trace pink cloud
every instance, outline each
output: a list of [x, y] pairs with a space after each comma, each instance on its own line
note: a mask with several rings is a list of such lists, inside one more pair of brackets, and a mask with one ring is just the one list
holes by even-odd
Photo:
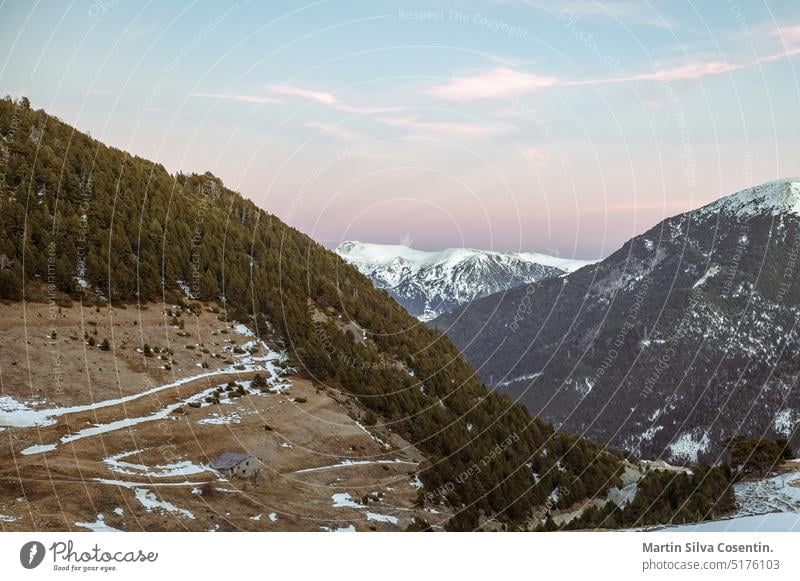
[[756, 59], [752, 64], [764, 64], [775, 61], [780, 60], [794, 56], [800, 54], [800, 46], [793, 48], [788, 48], [782, 51]]
[[720, 61], [708, 61], [706, 62], [691, 62], [686, 64], [668, 68], [659, 68], [651, 73], [643, 73], [634, 75], [606, 78], [564, 82], [563, 85], [609, 84], [643, 81], [670, 82], [684, 80], [698, 80], [704, 77], [718, 75], [742, 69], [750, 65]]
[[789, 25], [791, 26], [779, 27], [771, 31], [770, 35], [779, 41], [781, 48], [778, 52], [755, 59], [752, 64], [764, 64], [778, 60], [791, 57], [800, 54], [800, 25]]
[[305, 89], [290, 85], [269, 85], [265, 88], [270, 92], [282, 95], [300, 97], [312, 100], [327, 105], [334, 105], [337, 101], [336, 96], [330, 93]]
[[[696, 61], [669, 67], [657, 67], [651, 72], [612, 77], [571, 80], [545, 75], [532, 74], [503, 67], [497, 68], [469, 76], [456, 77], [447, 83], [435, 86], [427, 90], [431, 94], [448, 101], [465, 102], [482, 99], [506, 99], [525, 94], [530, 94], [549, 87], [612, 84], [636, 82], [655, 82], [696, 81], [705, 77], [716, 76], [741, 70], [746, 68], [792, 57], [800, 54], [800, 25], [789, 25], [771, 30], [770, 36], [779, 40], [781, 49], [771, 54], [740, 63], [716, 60]], [[574, 7], [594, 12], [599, 7], [579, 2]]]
[[520, 72], [505, 68], [499, 68], [472, 76], [456, 78], [446, 84], [432, 87], [428, 92], [440, 98], [452, 101], [465, 102], [481, 99], [507, 99], [523, 94], [529, 94], [548, 87], [597, 85], [636, 82], [667, 82], [687, 80], [698, 80], [705, 77], [719, 75], [743, 69], [758, 63], [787, 57], [800, 52], [798, 48], [746, 63], [732, 63], [724, 61], [712, 61], [694, 62], [667, 68], [658, 68], [653, 72], [613, 77], [573, 80], [569, 80]]
[[465, 102], [481, 99], [496, 99], [534, 92], [540, 89], [558, 84], [559, 80], [555, 77], [534, 75], [517, 71], [505, 67], [502, 67], [472, 76], [454, 78], [447, 83], [433, 87], [428, 92], [440, 98], [452, 101]]
[[800, 25], [791, 25], [789, 26], [781, 27], [777, 28], [771, 33], [774, 37], [778, 38], [780, 42], [786, 46], [791, 46], [800, 45]]

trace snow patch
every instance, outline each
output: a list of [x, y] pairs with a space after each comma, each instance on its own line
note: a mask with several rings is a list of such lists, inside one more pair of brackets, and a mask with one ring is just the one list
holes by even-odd
[[388, 523], [396, 525], [398, 523], [398, 519], [394, 516], [375, 513], [367, 511], [366, 513], [367, 520], [372, 521]]
[[693, 288], [697, 288], [702, 286], [706, 283], [708, 279], [714, 276], [719, 273], [720, 269], [719, 265], [713, 265], [708, 268], [708, 270], [694, 283]]
[[705, 433], [699, 438], [691, 432], [684, 433], [669, 446], [670, 454], [673, 459], [687, 461], [694, 463], [698, 461], [699, 454], [706, 451], [710, 443], [709, 433]]
[[532, 373], [520, 376], [501, 382], [496, 385], [499, 387], [503, 387], [508, 386], [512, 384], [524, 381], [528, 381], [536, 378], [541, 376], [541, 372]]
[[719, 212], [730, 214], [740, 218], [747, 218], [763, 214], [776, 216], [787, 213], [800, 216], [800, 178], [789, 178], [766, 183], [744, 190], [722, 198], [696, 211], [700, 216], [707, 216]]
[[225, 414], [214, 412], [208, 417], [200, 420], [196, 423], [206, 425], [225, 425], [238, 424], [241, 422], [241, 418], [237, 411], [232, 411]]
[[349, 493], [336, 493], [332, 495], [333, 508], [354, 508], [359, 509], [364, 508], [362, 505], [354, 501]]
[[136, 499], [146, 508], [147, 512], [151, 512], [155, 509], [165, 512], [172, 513], [191, 519], [196, 518], [190, 511], [176, 507], [174, 504], [158, 499], [154, 493], [142, 488], [134, 488]]
[[109, 525], [105, 523], [103, 514], [98, 514], [96, 521], [91, 523], [87, 522], [75, 522], [75, 525], [82, 528], [86, 528], [94, 532], [121, 532], [120, 530]]
[[133, 451], [119, 453], [106, 458], [102, 461], [109, 466], [112, 471], [122, 474], [160, 478], [168, 478], [182, 476], [186, 476], [203, 473], [208, 471], [207, 467], [195, 464], [188, 460], [178, 462], [169, 464], [158, 465], [151, 467], [141, 464], [133, 463], [122, 460], [138, 454], [140, 454], [146, 450], [135, 450]]
[[324, 531], [331, 532], [356, 532], [355, 526], [351, 524], [346, 527], [336, 528], [321, 526], [320, 529]]
[[784, 409], [776, 414], [773, 420], [773, 427], [776, 432], [784, 436], [788, 436], [796, 429], [798, 421], [797, 419], [797, 415], [793, 409]]
[[398, 459], [388, 460], [354, 460], [346, 459], [339, 463], [335, 464], [303, 469], [295, 471], [294, 473], [298, 474], [330, 469], [334, 469], [343, 467], [365, 465], [392, 464], [406, 464], [416, 466], [418, 463]]

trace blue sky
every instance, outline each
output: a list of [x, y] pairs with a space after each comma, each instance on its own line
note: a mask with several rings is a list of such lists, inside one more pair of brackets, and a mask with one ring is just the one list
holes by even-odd
[[162, 163], [172, 171], [214, 171], [232, 187], [330, 247], [345, 239], [413, 245], [425, 249], [459, 246], [542, 251], [587, 258], [607, 255], [627, 239], [663, 219], [749, 185], [800, 173], [798, 55], [800, 51], [800, 2], [642, 2], [546, 2], [458, 0], [418, 2], [239, 2], [226, 7], [217, 2], [95, 2], [3, 2], [0, 7], [0, 94], [27, 95], [32, 102], [110, 144]]

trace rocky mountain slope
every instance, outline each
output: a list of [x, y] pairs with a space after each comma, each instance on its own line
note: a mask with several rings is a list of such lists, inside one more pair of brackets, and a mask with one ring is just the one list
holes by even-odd
[[735, 435], [780, 437], [797, 443], [800, 408], [797, 317], [800, 313], [800, 179], [784, 179], [744, 190], [699, 209], [670, 218], [629, 242], [604, 261], [561, 278], [551, 279], [480, 299], [436, 319], [433, 324], [452, 338], [488, 384], [499, 387], [560, 428], [647, 456], [652, 455], [678, 462], [716, 459], [724, 440]]
[[347, 241], [336, 248], [335, 252], [371, 279], [375, 286], [385, 290], [411, 314], [426, 322], [474, 299], [553, 276], [559, 276], [591, 263], [587, 261], [564, 259], [536, 253], [508, 253], [460, 248], [431, 252], [417, 250], [401, 245], [386, 245]]

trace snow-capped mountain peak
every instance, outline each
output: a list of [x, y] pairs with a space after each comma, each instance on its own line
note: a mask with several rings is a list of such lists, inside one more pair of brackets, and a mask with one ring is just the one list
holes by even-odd
[[438, 251], [422, 251], [403, 245], [387, 245], [348, 241], [343, 243], [334, 251], [370, 278], [375, 285], [386, 290], [412, 314], [423, 320], [429, 320], [470, 300], [517, 286], [574, 271], [592, 262], [562, 258], [536, 253], [511, 253], [463, 248], [451, 248]]
[[713, 214], [719, 212], [730, 214], [740, 218], [766, 214], [770, 214], [776, 216], [789, 213], [800, 217], [800, 178], [785, 178], [749, 188], [724, 197], [698, 210], [702, 214]]

